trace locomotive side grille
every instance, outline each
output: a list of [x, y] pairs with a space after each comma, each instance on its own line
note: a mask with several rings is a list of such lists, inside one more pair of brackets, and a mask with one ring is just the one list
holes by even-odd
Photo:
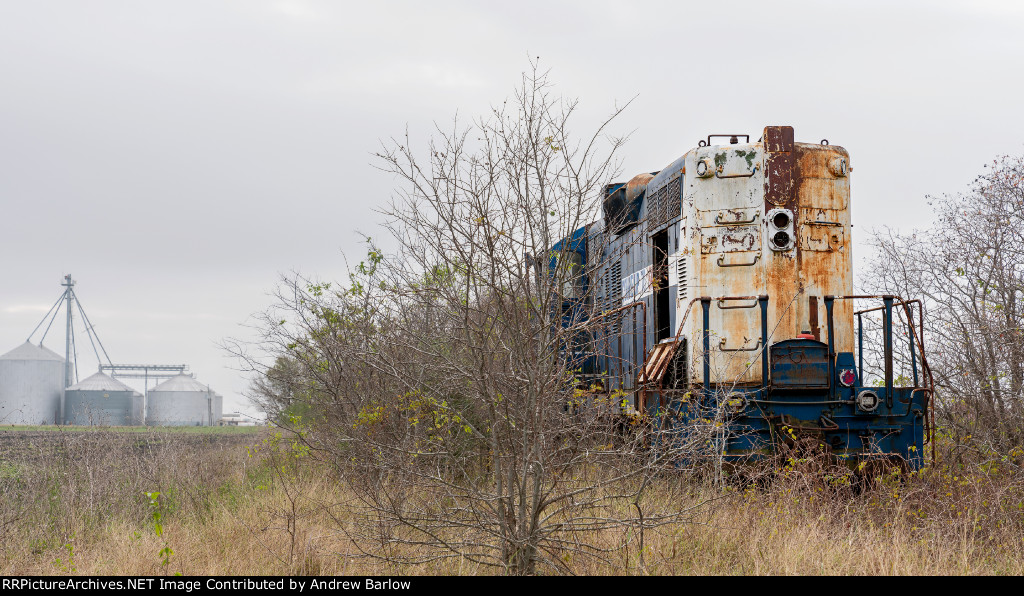
[[[607, 303], [606, 310], [611, 310], [617, 308], [621, 305], [622, 288], [621, 269], [621, 261], [617, 259], [610, 268], [608, 276], [606, 278], [606, 295]], [[612, 333], [618, 332], [620, 328], [620, 324], [616, 322], [611, 328]], [[612, 321], [617, 321], [617, 317], [613, 317]]]
[[645, 199], [646, 203], [646, 217], [649, 228], [654, 228], [657, 224], [658, 200], [658, 192], [652, 192], [647, 194]]
[[678, 176], [670, 182], [668, 186], [668, 212], [666, 216], [666, 222], [681, 216], [682, 193], [681, 195], [681, 176]]
[[654, 194], [654, 203], [650, 206], [654, 208], [651, 214], [651, 229], [660, 227], [665, 220], [665, 186], [661, 186]]
[[656, 227], [662, 226], [666, 221], [666, 217], [668, 210], [668, 188], [664, 186], [657, 192], [658, 199], [657, 203], [658, 209], [656, 223], [655, 221]]
[[649, 195], [647, 199], [647, 219], [652, 230], [661, 227], [680, 216], [682, 199], [681, 194], [681, 178], [677, 177], [666, 185]]
[[677, 288], [677, 296], [680, 301], [684, 301], [689, 298], [688, 294], [687, 263], [687, 257], [684, 255], [679, 255], [676, 261], [676, 270], [678, 283]]
[[609, 282], [611, 285], [611, 289], [610, 296], [612, 300], [612, 304], [610, 306], [614, 308], [618, 307], [622, 297], [621, 261], [617, 261], [613, 264], [609, 278]]
[[601, 312], [607, 312], [611, 307], [611, 265], [607, 265], [604, 269], [601, 284], [601, 299], [599, 306]]

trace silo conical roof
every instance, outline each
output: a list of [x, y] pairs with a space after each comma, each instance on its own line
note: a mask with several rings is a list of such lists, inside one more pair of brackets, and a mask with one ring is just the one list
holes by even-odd
[[212, 390], [207, 386], [194, 379], [191, 375], [180, 374], [161, 383], [150, 389], [150, 393], [157, 392], [207, 392]]
[[39, 361], [55, 360], [63, 362], [64, 358], [52, 351], [40, 345], [38, 346], [27, 341], [25, 343], [1, 356], [0, 360]]
[[137, 393], [134, 389], [101, 372], [97, 372], [91, 376], [67, 388], [67, 391], [127, 391]]

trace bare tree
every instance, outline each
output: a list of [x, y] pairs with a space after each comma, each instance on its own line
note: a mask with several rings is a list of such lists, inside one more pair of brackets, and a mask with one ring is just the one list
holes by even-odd
[[512, 98], [472, 125], [440, 130], [424, 151], [417, 151], [408, 137], [386, 143], [378, 154], [380, 168], [396, 177], [400, 186], [388, 209], [386, 229], [397, 244], [395, 254], [385, 256], [371, 244], [370, 258], [355, 268], [344, 287], [295, 278], [284, 284], [278, 307], [264, 316], [262, 351], [277, 358], [256, 390], [281, 420], [296, 427], [315, 453], [328, 454], [361, 502], [361, 523], [348, 530], [363, 553], [391, 561], [424, 562], [450, 556], [518, 574], [568, 570], [579, 557], [603, 558], [623, 547], [596, 537], [615, 528], [630, 528], [630, 536], [641, 537], [643, 528], [688, 517], [666, 498], [648, 512], [643, 497], [654, 475], [672, 467], [681, 452], [708, 439], [691, 432], [650, 445], [645, 433], [624, 431], [624, 419], [616, 397], [591, 391], [579, 376], [584, 346], [597, 324], [579, 304], [592, 304], [589, 270], [568, 251], [552, 253], [552, 246], [579, 231], [593, 244], [603, 237], [585, 228], [595, 217], [605, 183], [615, 174], [615, 154], [625, 140], [606, 132], [619, 108], [590, 135], [578, 140], [569, 130], [577, 104], [555, 97], [547, 78], [534, 64]]
[[1020, 442], [1024, 383], [1024, 184], [1024, 157], [1001, 157], [986, 166], [987, 172], [977, 178], [968, 193], [930, 199], [937, 218], [933, 228], [904, 235], [888, 229], [873, 236], [877, 251], [869, 268], [868, 289], [924, 297], [927, 313], [926, 342], [939, 391], [937, 407], [945, 425], [963, 435], [976, 434], [1000, 449]]

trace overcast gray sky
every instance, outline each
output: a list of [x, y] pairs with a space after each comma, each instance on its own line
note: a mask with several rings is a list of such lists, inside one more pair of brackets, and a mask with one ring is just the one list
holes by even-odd
[[[926, 195], [962, 191], [992, 157], [1024, 152], [1024, 120], [1021, 116], [1024, 56], [1024, 2], [985, 0], [957, 2], [698, 2], [534, 1], [504, 2], [340, 2], [305, 0], [100, 1], [0, 0], [0, 353], [20, 345], [56, 298], [63, 273], [76, 277], [79, 296], [115, 362], [189, 363], [198, 378], [226, 396], [225, 410], [245, 409], [246, 382], [216, 345], [225, 336], [245, 336], [248, 315], [265, 308], [279, 275], [291, 271], [340, 279], [343, 253], [360, 255], [359, 232], [374, 236], [378, 207], [390, 197], [392, 181], [373, 168], [371, 154], [383, 139], [410, 131], [423, 142], [434, 122], [479, 115], [508, 95], [531, 56], [539, 56], [563, 94], [581, 99], [580, 131], [624, 100], [637, 99], [617, 123], [619, 132], [633, 132], [625, 151], [623, 176], [660, 169], [711, 133], [748, 133], [755, 139], [766, 124], [793, 124], [799, 142], [826, 139], [851, 151], [854, 234], [861, 242], [869, 229], [888, 224], [907, 230], [928, 224]], [[96, 368], [84, 341], [79, 343], [83, 379]], [[62, 353], [63, 333], [49, 335], [45, 345]]]

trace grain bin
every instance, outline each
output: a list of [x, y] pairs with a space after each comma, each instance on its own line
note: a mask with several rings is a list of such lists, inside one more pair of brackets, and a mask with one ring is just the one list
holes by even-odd
[[148, 392], [146, 424], [154, 426], [211, 426], [217, 424], [222, 414], [222, 400], [221, 396], [189, 375], [180, 374], [156, 386]]
[[141, 425], [143, 416], [143, 396], [131, 388], [101, 372], [97, 373], [65, 390], [65, 423], [86, 426], [114, 426]]
[[27, 342], [0, 357], [0, 424], [30, 425], [59, 423], [62, 417], [61, 406], [64, 385], [65, 363], [62, 357], [44, 347]]

